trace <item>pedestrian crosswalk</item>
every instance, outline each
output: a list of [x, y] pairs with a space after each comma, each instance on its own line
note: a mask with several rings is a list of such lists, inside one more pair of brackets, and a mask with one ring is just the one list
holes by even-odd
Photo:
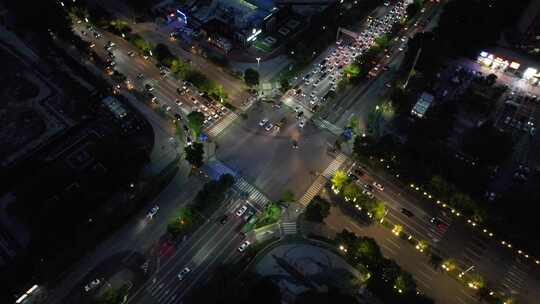
[[324, 119], [320, 118], [319, 116], [315, 116], [312, 120], [316, 126], [317, 126], [322, 129], [325, 129], [338, 136], [342, 134], [343, 132], [343, 130], [337, 126]]
[[229, 174], [235, 177], [235, 183], [233, 187], [242, 197], [248, 200], [258, 208], [261, 210], [265, 208], [269, 201], [269, 199], [255, 187], [249, 183], [243, 178], [233, 170], [227, 166], [222, 162], [214, 158], [212, 159], [203, 166], [203, 170], [208, 173], [209, 176], [214, 179], [218, 179], [221, 175], [225, 174]]
[[524, 269], [526, 266], [517, 261], [511, 264], [512, 265], [508, 270], [501, 283], [506, 290], [502, 291], [511, 294], [518, 294], [521, 289], [522, 289], [525, 282], [527, 278], [528, 273]]
[[280, 225], [281, 230], [283, 235], [292, 235], [297, 233], [297, 223], [295, 222], [282, 222]]
[[211, 137], [216, 137], [233, 122], [238, 118], [237, 114], [233, 112], [229, 112], [228, 114], [216, 123], [212, 125], [204, 131]]
[[344, 153], [340, 152], [336, 157], [328, 166], [322, 174], [325, 178], [330, 179], [334, 174], [343, 164], [347, 159], [347, 157]]
[[347, 158], [345, 154], [339, 153], [336, 157], [328, 166], [322, 174], [315, 179], [315, 180], [298, 202], [303, 206], [307, 206], [311, 201], [320, 191], [332, 176], [343, 164]]

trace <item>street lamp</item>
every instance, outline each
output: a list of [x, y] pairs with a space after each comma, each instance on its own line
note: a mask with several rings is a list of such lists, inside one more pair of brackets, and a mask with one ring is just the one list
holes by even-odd
[[257, 62], [257, 69], [259, 66], [261, 58], [259, 57], [256, 58]]
[[461, 278], [468, 272], [474, 269], [475, 266], [473, 266], [475, 265], [471, 266], [467, 269], [459, 274], [458, 277]]

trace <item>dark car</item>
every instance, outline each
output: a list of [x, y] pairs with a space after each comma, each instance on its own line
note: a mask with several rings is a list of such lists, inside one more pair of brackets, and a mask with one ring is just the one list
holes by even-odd
[[348, 175], [349, 179], [353, 181], [357, 181], [359, 179], [358, 176], [354, 175], [356, 174], [349, 173]]
[[354, 173], [358, 176], [363, 176], [364, 174], [364, 172], [360, 169], [356, 168], [358, 169], [354, 169]]
[[404, 214], [409, 217], [413, 217], [414, 215], [411, 211], [405, 208], [403, 208], [402, 207], [401, 212]]
[[439, 230], [444, 230], [446, 227], [445, 223], [440, 219], [436, 217], [432, 217], [434, 218], [431, 218], [430, 222], [436, 226]]
[[228, 215], [223, 215], [221, 219], [220, 218], [220, 223], [223, 224], [225, 224], [228, 220], [229, 219]]

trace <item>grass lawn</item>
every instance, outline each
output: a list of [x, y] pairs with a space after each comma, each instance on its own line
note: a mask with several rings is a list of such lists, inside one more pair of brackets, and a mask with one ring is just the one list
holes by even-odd
[[254, 47], [261, 51], [269, 53], [270, 52], [274, 49], [273, 48], [269, 46], [264, 42], [262, 38], [261, 39], [257, 39], [254, 44]]
[[255, 228], [259, 228], [277, 222], [281, 214], [281, 209], [278, 205], [274, 203], [270, 203], [267, 207], [263, 212], [261, 216], [257, 222], [255, 226]]

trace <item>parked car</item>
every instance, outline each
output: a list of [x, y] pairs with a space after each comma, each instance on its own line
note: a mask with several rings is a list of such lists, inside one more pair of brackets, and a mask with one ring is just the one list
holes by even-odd
[[404, 214], [409, 217], [413, 217], [414, 215], [411, 211], [405, 208], [403, 208], [402, 207], [401, 212]]
[[177, 276], [180, 281], [184, 280], [187, 275], [191, 272], [191, 269], [187, 267], [185, 267]]
[[267, 124], [269, 120], [266, 118], [262, 119], [259, 123], [259, 126], [262, 127], [263, 127]]
[[244, 252], [251, 243], [250, 242], [246, 240], [246, 241], [243, 242], [238, 249], [239, 252]]
[[243, 206], [239, 208], [236, 212], [236, 215], [240, 217], [241, 216], [247, 211], [248, 207], [245, 205], [243, 205]]
[[380, 191], [383, 191], [384, 189], [384, 187], [380, 184], [376, 182], [373, 182], [372, 184], [374, 187]]

